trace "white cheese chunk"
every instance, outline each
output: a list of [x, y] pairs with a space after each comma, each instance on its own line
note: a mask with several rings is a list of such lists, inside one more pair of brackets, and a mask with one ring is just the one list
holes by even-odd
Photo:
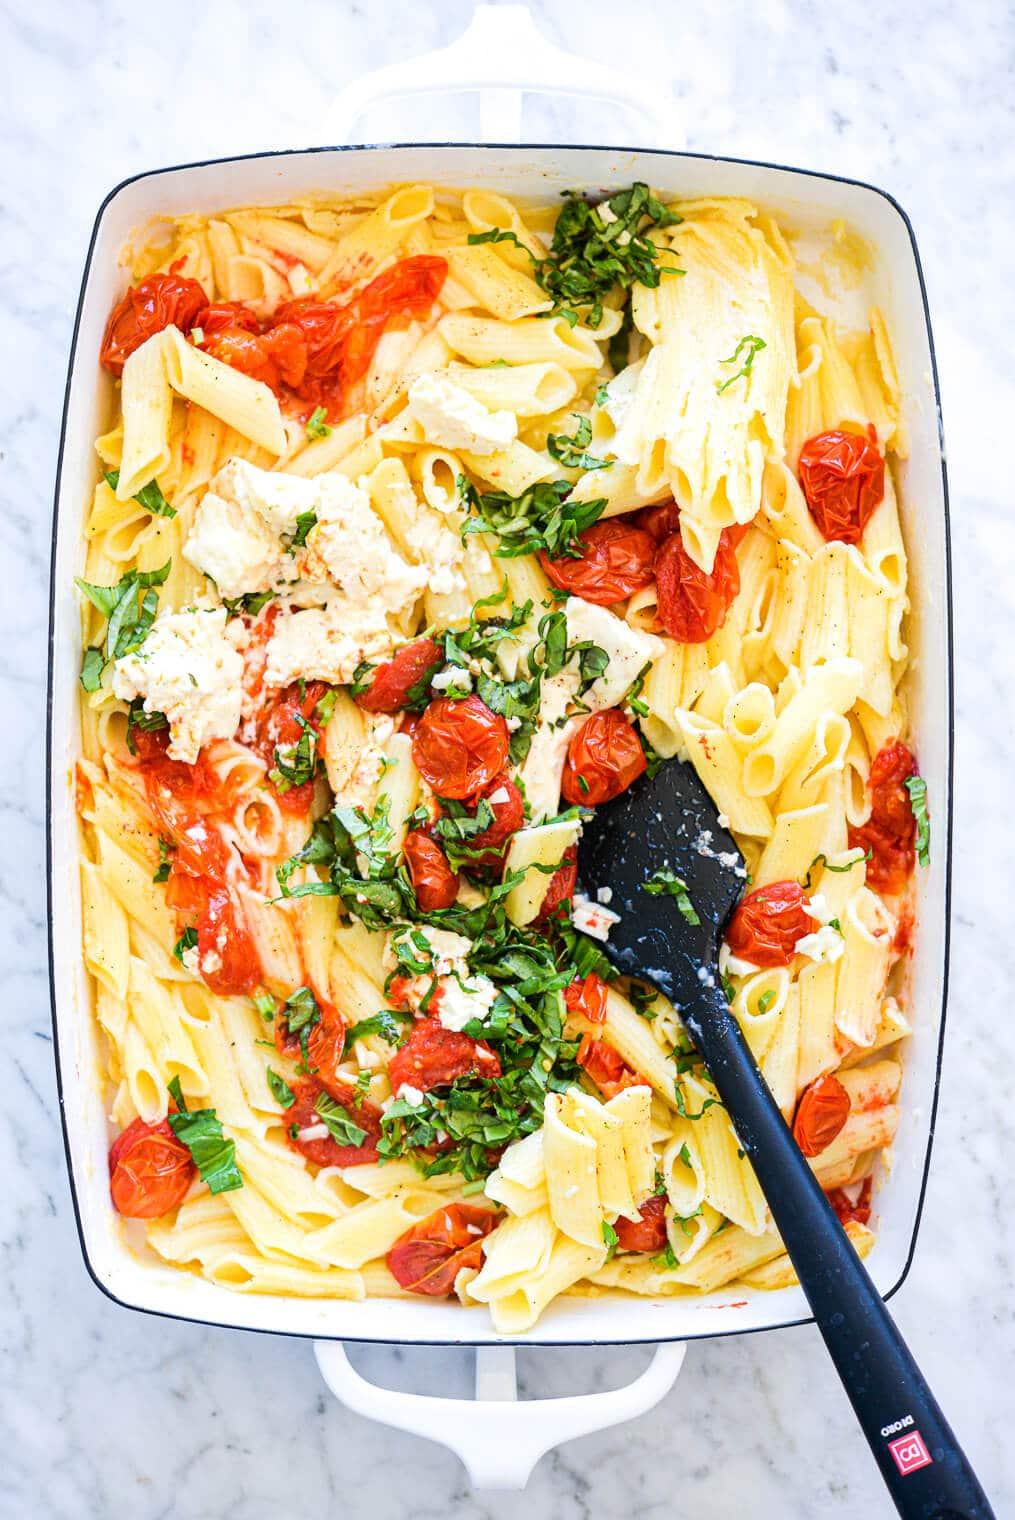
[[588, 640], [605, 651], [609, 661], [606, 670], [581, 698], [593, 712], [618, 706], [644, 666], [659, 657], [665, 651], [662, 641], [653, 635], [631, 628], [627, 622], [604, 607], [595, 605], [575, 596], [570, 596], [565, 608], [569, 644]]
[[399, 613], [414, 601], [427, 583], [427, 568], [408, 564], [394, 549], [384, 524], [371, 507], [368, 494], [341, 473], [329, 472], [313, 478], [316, 494], [314, 509], [318, 521], [309, 533], [301, 571], [308, 580], [332, 580], [351, 602], [380, 604], [384, 610]]
[[423, 511], [407, 530], [407, 542], [416, 559], [425, 567], [427, 590], [439, 595], [446, 595], [466, 588], [466, 581], [461, 569], [465, 552], [459, 536], [451, 531], [430, 511]]
[[324, 476], [306, 477], [261, 469], [240, 458], [233, 457], [220, 469], [210, 483], [210, 490], [219, 496], [232, 500], [252, 512], [258, 514], [276, 537], [291, 537], [297, 532], [297, 520], [303, 514], [316, 510], [319, 493], [318, 483]]
[[243, 659], [226, 631], [226, 609], [193, 609], [159, 615], [140, 649], [116, 661], [112, 687], [117, 698], [127, 701], [143, 696], [145, 712], [163, 712], [170, 722], [171, 736], [168, 753], [173, 759], [194, 763], [202, 746], [213, 739], [231, 737], [239, 725], [242, 701]]
[[404, 1101], [411, 1107], [418, 1107], [422, 1104], [424, 1095], [421, 1090], [409, 1084], [403, 1084], [399, 1089], [398, 1095], [400, 1099]]
[[833, 963], [840, 959], [844, 953], [845, 945], [842, 934], [830, 925], [826, 924], [814, 932], [802, 937], [796, 941], [794, 948], [795, 953], [804, 955], [811, 960], [818, 963], [824, 962]]
[[250, 507], [220, 496], [209, 489], [197, 509], [192, 527], [183, 548], [183, 555], [194, 567], [214, 581], [220, 596], [232, 599], [248, 594], [268, 591], [280, 581], [296, 579], [298, 573], [294, 558], [284, 550], [279, 539], [260, 514]]
[[355, 669], [362, 661], [385, 658], [392, 653], [395, 642], [382, 609], [356, 606], [338, 598], [322, 608], [282, 612], [267, 646], [265, 681], [268, 686], [283, 686], [301, 678], [322, 680], [334, 685], [345, 685], [352, 682]]
[[484, 1021], [497, 995], [497, 987], [486, 977], [479, 974], [464, 977], [446, 976], [439, 979], [433, 1002], [440, 1024], [448, 1030], [460, 1031], [472, 1020]]
[[384, 954], [383, 965], [389, 970], [398, 965], [394, 947], [404, 942], [415, 959], [424, 959], [425, 955], [412, 942], [414, 936], [422, 935], [426, 940], [433, 963], [432, 974], [445, 975], [455, 970], [464, 976], [468, 974], [466, 960], [473, 943], [467, 937], [448, 930], [437, 929], [430, 926], [416, 926], [411, 929], [401, 930], [389, 936]]
[[745, 976], [754, 974], [760, 969], [757, 965], [734, 955], [729, 948], [725, 940], [720, 947], [719, 956], [719, 964], [720, 972], [724, 975], [732, 975]]
[[432, 372], [418, 376], [409, 388], [409, 413], [419, 424], [428, 442], [437, 446], [483, 456], [506, 449], [517, 436], [517, 419], [512, 412], [505, 410], [491, 411], [476, 398], [441, 372]]
[[442, 693], [453, 687], [459, 690], [471, 691], [473, 682], [471, 672], [454, 665], [449, 665], [437, 672], [431, 679], [430, 684], [433, 690]]
[[589, 936], [602, 942], [607, 942], [611, 928], [620, 920], [620, 914], [597, 902], [592, 902], [585, 894], [576, 893], [573, 900], [573, 912], [572, 916], [574, 927]]

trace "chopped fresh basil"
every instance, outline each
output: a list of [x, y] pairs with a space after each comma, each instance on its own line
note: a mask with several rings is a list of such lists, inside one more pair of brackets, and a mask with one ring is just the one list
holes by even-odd
[[346, 1029], [344, 1041], [344, 1051], [350, 1051], [357, 1039], [373, 1035], [379, 1035], [391, 1045], [396, 1045], [402, 1037], [401, 1023], [412, 1021], [412, 1015], [406, 1012], [384, 1009], [374, 1015], [356, 1023]]
[[317, 1097], [314, 1107], [315, 1114], [324, 1123], [333, 1139], [339, 1144], [357, 1147], [361, 1147], [367, 1138], [367, 1132], [354, 1122], [343, 1107], [328, 1095], [322, 1093]]
[[713, 1106], [722, 1106], [719, 1099], [708, 1098], [704, 1099], [701, 1109], [695, 1114], [688, 1111], [679, 1077], [674, 1085], [676, 1109], [680, 1117], [695, 1122], [701, 1119], [706, 1111]]
[[[170, 518], [177, 516], [176, 511], [166, 500], [156, 480], [152, 479], [132, 498], [154, 515]], [[120, 470], [104, 471], [104, 478], [113, 490], [118, 488]]]
[[168, 720], [162, 712], [146, 712], [144, 708], [144, 699], [138, 695], [129, 705], [127, 717], [126, 744], [131, 755], [137, 754], [134, 736], [135, 730], [146, 732], [155, 732], [169, 727]]
[[918, 775], [912, 775], [903, 782], [909, 794], [912, 811], [917, 824], [916, 847], [917, 856], [921, 866], [926, 867], [930, 860], [930, 821], [927, 800], [927, 789], [925, 779]]
[[605, 498], [581, 503], [566, 500], [572, 488], [569, 481], [538, 482], [516, 498], [504, 491], [481, 494], [468, 483], [466, 487], [466, 505], [471, 512], [461, 529], [463, 539], [472, 533], [491, 533], [500, 540], [495, 555], [512, 558], [544, 551], [552, 558], [581, 557], [579, 534], [597, 521], [606, 505]]
[[670, 1270], [674, 1270], [680, 1265], [669, 1241], [667, 1241], [666, 1247], [662, 1253], [652, 1258], [652, 1264]]
[[599, 407], [603, 407], [609, 402], [609, 394], [608, 385], [604, 383], [598, 387], [595, 397], [595, 405]]
[[167, 1085], [179, 1111], [168, 1114], [168, 1121], [175, 1135], [188, 1149], [201, 1177], [207, 1184], [212, 1195], [241, 1188], [244, 1181], [235, 1160], [235, 1143], [233, 1139], [226, 1139], [214, 1108], [189, 1111], [183, 1096], [178, 1076]]
[[759, 1016], [763, 1016], [771, 1005], [775, 998], [776, 994], [775, 990], [770, 988], [763, 993], [758, 1001], [757, 1008], [757, 1012]]
[[327, 726], [333, 715], [338, 693], [336, 689], [331, 688], [317, 702], [314, 709], [314, 716], [321, 727]]
[[281, 1011], [287, 1025], [290, 1035], [298, 1034], [306, 1028], [312, 1027], [321, 1017], [320, 1009], [312, 990], [307, 986], [300, 986], [284, 1003]]
[[276, 1015], [277, 1005], [276, 1000], [268, 993], [256, 993], [253, 1000], [255, 1007], [260, 1016], [267, 1021], [274, 1021]]
[[326, 410], [322, 407], [318, 406], [306, 421], [305, 430], [308, 438], [313, 440], [329, 437], [333, 429], [326, 423]]
[[175, 852], [177, 846], [171, 841], [160, 835], [159, 840], [159, 865], [152, 879], [154, 883], [164, 883], [169, 879], [170, 869], [170, 854]]
[[86, 690], [98, 689], [105, 662], [121, 658], [140, 647], [154, 623], [158, 607], [158, 596], [155, 587], [163, 584], [169, 575], [171, 564], [170, 560], [157, 570], [145, 572], [130, 569], [114, 586], [94, 584], [75, 577], [75, 583], [87, 599], [108, 622], [103, 646], [90, 648], [85, 651], [81, 680]]
[[577, 424], [574, 434], [547, 434], [547, 449], [551, 457], [565, 468], [589, 471], [610, 468], [611, 461], [600, 459], [588, 453], [587, 448], [592, 436], [592, 425], [588, 417], [572, 412]]
[[602, 1236], [603, 1240], [607, 1247], [607, 1252], [606, 1261], [609, 1262], [615, 1255], [619, 1241], [618, 1235], [614, 1227], [604, 1219], [601, 1225]]
[[281, 794], [293, 787], [302, 785], [314, 779], [318, 763], [318, 736], [316, 730], [299, 712], [294, 717], [302, 730], [297, 744], [274, 748], [274, 764], [267, 777]]
[[668, 895], [674, 898], [681, 914], [690, 925], [695, 926], [700, 924], [701, 920], [693, 905], [685, 882], [668, 869], [657, 869], [649, 879], [641, 884], [643, 890], [652, 895]]
[[183, 965], [184, 952], [198, 946], [198, 935], [195, 927], [187, 927], [182, 933], [173, 947], [173, 955]]
[[269, 1066], [266, 1070], [267, 1084], [274, 1098], [284, 1109], [292, 1106], [295, 1101], [295, 1096], [292, 1090], [282, 1077]]
[[741, 368], [731, 377], [721, 384], [717, 384], [717, 393], [722, 394], [740, 379], [749, 377], [755, 358], [768, 345], [760, 338], [753, 335], [747, 335], [740, 340], [730, 358], [719, 361], [725, 365], [735, 364], [744, 352], [745, 357]]
[[102, 649], [97, 647], [88, 647], [85, 652], [83, 659], [80, 679], [83, 689], [89, 693], [97, 691], [100, 687], [102, 675], [106, 662]]
[[317, 523], [316, 513], [311, 509], [298, 515], [296, 519], [295, 531], [288, 544], [289, 549], [303, 547], [306, 543], [308, 535]]
[[255, 618], [265, 606], [275, 599], [276, 594], [275, 590], [267, 590], [263, 592], [251, 593], [233, 599], [223, 598], [223, 602], [230, 617], [245, 614]]

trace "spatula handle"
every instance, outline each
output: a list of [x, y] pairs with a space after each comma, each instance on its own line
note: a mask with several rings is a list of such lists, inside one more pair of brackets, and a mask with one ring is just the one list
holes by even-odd
[[829, 1352], [900, 1515], [907, 1520], [992, 1520], [992, 1509], [928, 1385], [785, 1122], [757, 1066], [720, 987], [707, 991], [708, 1010], [687, 1019], [719, 1094], [733, 1116], [739, 1140], [752, 1163]]

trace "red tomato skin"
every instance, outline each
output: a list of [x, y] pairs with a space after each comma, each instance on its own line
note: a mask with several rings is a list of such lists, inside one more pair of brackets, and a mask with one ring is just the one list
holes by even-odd
[[423, 830], [414, 830], [406, 836], [404, 852], [407, 867], [420, 909], [426, 914], [450, 907], [456, 899], [461, 879], [451, 868], [442, 847]]
[[334, 1083], [329, 1093], [346, 1111], [351, 1120], [367, 1134], [362, 1146], [342, 1145], [329, 1134], [326, 1138], [302, 1140], [290, 1132], [293, 1124], [300, 1130], [314, 1127], [321, 1122], [314, 1112], [315, 1104], [326, 1088], [318, 1077], [303, 1077], [290, 1087], [296, 1100], [283, 1114], [289, 1146], [318, 1166], [350, 1166], [375, 1162], [378, 1158], [376, 1144], [380, 1136], [380, 1113], [372, 1103], [356, 1101], [354, 1090], [346, 1084]]
[[[350, 1087], [338, 1070], [343, 1055], [345, 1040], [345, 1023], [338, 1011], [326, 1000], [317, 998], [322, 1017], [309, 1028], [306, 1043], [308, 1064], [314, 1077], [337, 1101], [344, 1102]], [[279, 1054], [298, 1060], [302, 1058], [301, 1037], [290, 1032], [280, 1004], [276, 1011], [274, 1027], [274, 1042]]]
[[592, 714], [573, 737], [569, 746], [562, 778], [562, 795], [572, 805], [594, 806], [620, 795], [646, 768], [647, 762], [637, 731], [618, 707]]
[[391, 660], [381, 663], [374, 671], [370, 686], [354, 698], [358, 706], [369, 712], [393, 714], [403, 709], [409, 698], [409, 691], [430, 672], [437, 670], [444, 661], [441, 646], [432, 638], [423, 638], [404, 646], [395, 653]]
[[818, 929], [818, 923], [807, 909], [805, 894], [797, 882], [781, 881], [758, 888], [745, 895], [730, 919], [725, 935], [728, 946], [734, 955], [759, 967], [770, 968], [788, 966], [794, 958], [796, 940]]
[[866, 436], [835, 430], [812, 437], [803, 445], [798, 462], [798, 474], [809, 510], [825, 540], [855, 545], [860, 543], [867, 523], [884, 497], [885, 461], [878, 448], [876, 430], [870, 425]]
[[459, 700], [440, 698], [430, 703], [413, 733], [412, 750], [414, 763], [426, 782], [440, 795], [459, 800], [475, 797], [504, 769], [508, 759], [509, 733], [504, 719], [490, 710], [478, 696], [471, 695]]
[[691, 558], [685, 549], [679, 532], [672, 533], [659, 548], [655, 564], [658, 598], [658, 617], [666, 632], [681, 643], [699, 643], [707, 641], [723, 626], [730, 607], [740, 589], [739, 569], [729, 530], [725, 528], [720, 536], [712, 571], [706, 573]]
[[577, 846], [570, 846], [564, 853], [560, 866], [549, 879], [545, 895], [538, 915], [534, 923], [534, 927], [544, 927], [557, 917], [562, 917], [564, 913], [563, 905], [573, 897], [577, 876]]
[[300, 329], [292, 324], [281, 324], [261, 333], [255, 333], [244, 327], [229, 326], [206, 335], [202, 351], [278, 391], [285, 385], [295, 388], [301, 384], [306, 370], [307, 358], [306, 342]]
[[258, 335], [261, 330], [259, 321], [256, 315], [240, 301], [223, 301], [211, 303], [197, 314], [193, 327], [200, 330], [205, 339], [229, 329], [238, 328]]
[[638, 1222], [619, 1215], [614, 1225], [617, 1236], [618, 1250], [654, 1254], [664, 1250], [667, 1243], [667, 1233], [665, 1215], [666, 1197], [661, 1195], [653, 1195], [640, 1207]]
[[580, 533], [578, 539], [582, 551], [580, 559], [568, 557], [553, 560], [544, 551], [540, 551], [540, 562], [554, 586], [578, 595], [586, 601], [600, 605], [611, 605], [653, 583], [656, 541], [643, 529], [620, 517], [615, 517], [594, 524]]
[[819, 1155], [826, 1150], [842, 1129], [849, 1116], [851, 1104], [848, 1092], [833, 1074], [825, 1074], [810, 1084], [800, 1097], [793, 1123], [793, 1134], [803, 1155], [809, 1158]]
[[451, 1203], [409, 1229], [395, 1241], [387, 1256], [388, 1268], [401, 1286], [409, 1291], [428, 1296], [445, 1296], [453, 1291], [455, 1277], [464, 1268], [478, 1268], [482, 1260], [482, 1241], [497, 1223], [497, 1216], [489, 1210], [462, 1203]]
[[110, 1193], [115, 1207], [122, 1216], [147, 1219], [160, 1217], [172, 1211], [182, 1202], [197, 1174], [197, 1170], [185, 1145], [175, 1137], [167, 1118], [152, 1125], [138, 1117], [114, 1141], [109, 1152]]
[[601, 1091], [608, 1100], [630, 1086], [646, 1085], [645, 1079], [632, 1070], [617, 1052], [599, 1036], [587, 1034], [582, 1038], [576, 1058], [577, 1062]]
[[872, 1179], [868, 1176], [863, 1183], [861, 1191], [855, 1203], [851, 1202], [844, 1189], [840, 1188], [829, 1190], [826, 1195], [841, 1224], [845, 1227], [849, 1222], [856, 1222], [866, 1226], [869, 1222], [871, 1214]]
[[649, 533], [658, 547], [674, 533], [679, 531], [680, 523], [680, 509], [672, 499], [657, 505], [644, 508], [636, 514], [635, 521], [640, 529]]
[[[274, 765], [275, 749], [297, 745], [303, 732], [298, 716], [308, 723], [320, 737], [321, 725], [315, 718], [315, 709], [330, 688], [322, 681], [304, 682], [301, 698], [300, 682], [293, 683], [277, 692], [272, 699], [259, 707], [255, 721], [255, 730], [249, 744], [266, 762], [270, 768]], [[271, 782], [281, 809], [292, 814], [305, 814], [311, 806], [315, 789], [313, 779], [282, 791]]]
[[[470, 864], [469, 869], [500, 869], [503, 865], [506, 848], [511, 836], [524, 824], [524, 803], [521, 792], [507, 772], [501, 772], [488, 783], [477, 802], [483, 798], [489, 801], [495, 818], [490, 826], [469, 841], [469, 847], [476, 857]], [[492, 801], [491, 799], [503, 790], [508, 794], [506, 800]]]
[[130, 289], [109, 315], [100, 351], [100, 362], [112, 375], [121, 376], [126, 359], [149, 338], [171, 325], [175, 325], [185, 332], [191, 328], [198, 313], [207, 306], [207, 296], [198, 281], [169, 274], [151, 274]]
[[[237, 904], [225, 885], [212, 887], [208, 892], [206, 904], [199, 913], [197, 921], [198, 957], [202, 978], [210, 990], [223, 995], [251, 994], [260, 986], [264, 978], [256, 943], [240, 917]], [[221, 964], [215, 969], [210, 969], [215, 963], [216, 956]]]
[[605, 1022], [607, 1010], [607, 983], [594, 972], [590, 972], [586, 977], [575, 979], [564, 991], [565, 1004], [569, 1012], [577, 1015], [592, 1024], [600, 1025]]
[[498, 1077], [502, 1074], [499, 1058], [484, 1041], [478, 1041], [461, 1032], [445, 1029], [435, 1017], [426, 1017], [415, 1024], [407, 1040], [389, 1061], [388, 1072], [393, 1091], [397, 1097], [401, 1086], [408, 1085], [425, 1092], [467, 1076]]
[[905, 744], [894, 739], [879, 751], [872, 762], [869, 780], [872, 800], [871, 816], [866, 823], [848, 828], [849, 847], [860, 847], [872, 854], [866, 865], [866, 883], [885, 895], [897, 895], [903, 891], [915, 867], [916, 822], [905, 781], [918, 773], [915, 757]]

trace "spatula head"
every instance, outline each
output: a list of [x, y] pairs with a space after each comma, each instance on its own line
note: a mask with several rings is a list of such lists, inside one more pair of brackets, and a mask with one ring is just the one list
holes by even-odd
[[[703, 987], [713, 986], [718, 979], [718, 951], [724, 925], [745, 890], [748, 870], [732, 837], [722, 825], [712, 800], [690, 763], [670, 761], [651, 778], [645, 773], [617, 798], [596, 808], [592, 819], [585, 824], [579, 851], [578, 889], [595, 902], [600, 889], [610, 888], [609, 907], [620, 915], [603, 949], [618, 970], [653, 984], [679, 1006], [700, 999]], [[685, 884], [690, 905], [700, 922], [695, 926], [681, 910], [677, 896], [664, 892], [656, 896], [644, 889], [657, 872], [670, 873]]]

